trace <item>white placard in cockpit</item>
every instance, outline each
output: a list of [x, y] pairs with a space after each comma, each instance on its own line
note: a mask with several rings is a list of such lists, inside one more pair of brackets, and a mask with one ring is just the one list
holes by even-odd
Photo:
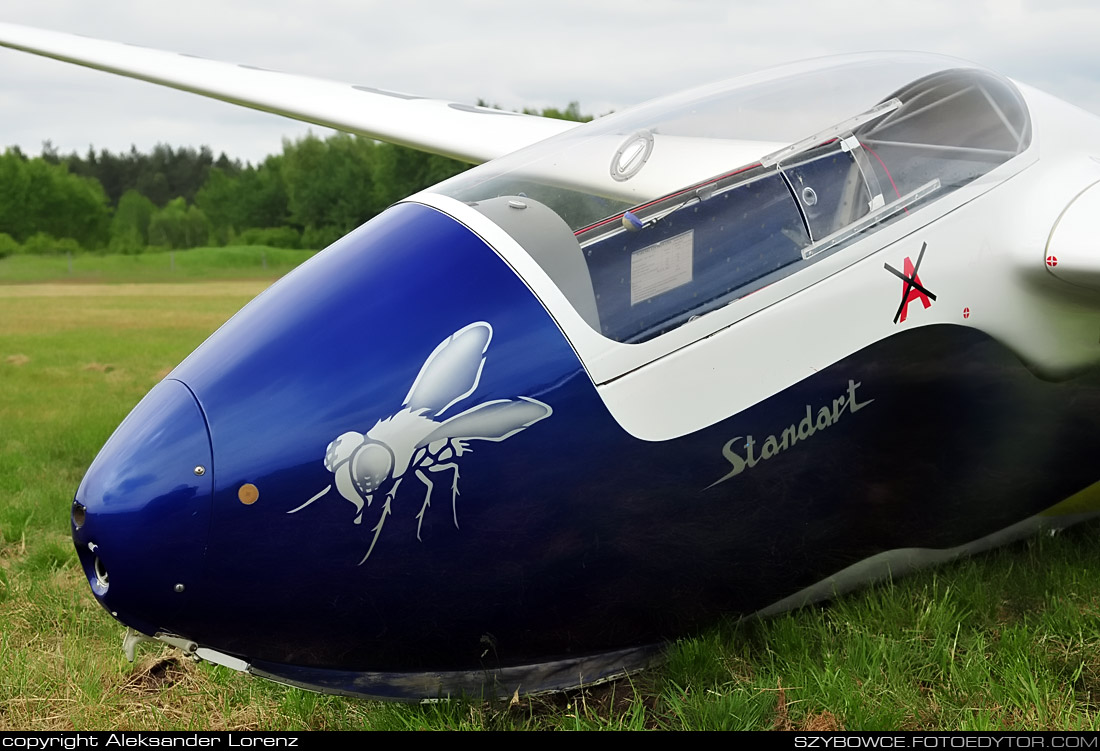
[[693, 231], [688, 231], [644, 248], [631, 254], [631, 306], [692, 281], [693, 275]]

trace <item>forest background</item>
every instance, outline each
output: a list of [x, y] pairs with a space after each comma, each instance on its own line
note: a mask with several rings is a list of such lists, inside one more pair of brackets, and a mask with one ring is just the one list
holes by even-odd
[[[223, 154], [215, 158], [210, 148], [156, 146], [151, 153], [115, 153], [90, 147], [86, 155], [58, 153], [49, 141], [44, 142], [41, 156], [30, 158], [17, 147], [7, 148], [0, 158], [0, 258], [17, 254], [139, 253], [213, 246], [258, 245], [281, 248], [322, 249], [399, 200], [470, 167], [462, 162], [360, 137], [339, 134], [323, 139], [311, 135], [296, 141], [284, 141], [282, 151], [253, 166]], [[527, 114], [577, 121], [590, 120], [574, 101], [564, 109], [523, 110]]]

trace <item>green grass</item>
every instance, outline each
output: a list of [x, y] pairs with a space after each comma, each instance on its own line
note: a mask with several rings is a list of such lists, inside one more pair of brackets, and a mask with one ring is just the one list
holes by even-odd
[[204, 283], [123, 286], [55, 284], [0, 286], [0, 729], [210, 728], [215, 729], [771, 729], [1100, 729], [1100, 524], [1090, 524], [857, 592], [829, 604], [768, 619], [733, 622], [672, 647], [666, 668], [590, 690], [513, 702], [446, 702], [424, 705], [393, 705], [310, 694], [206, 664], [196, 665], [164, 645], [142, 644], [134, 665], [124, 661], [120, 626], [96, 605], [75, 559], [68, 536], [69, 503], [83, 473], [108, 435], [146, 391], [225, 319], [267, 284], [261, 281], [213, 281]]
[[258, 246], [230, 246], [224, 247], [152, 252], [133, 255], [106, 255], [86, 253], [73, 256], [15, 255], [0, 259], [0, 284], [56, 282], [140, 283], [145, 282], [195, 281], [214, 279], [277, 278], [313, 255], [315, 251], [286, 249]]
[[1095, 706], [1100, 655], [1100, 584], [1100, 556], [1094, 543], [1095, 523], [1053, 538], [1044, 537], [840, 599], [829, 606], [731, 626], [726, 632], [681, 644], [669, 666], [671, 682], [692, 688], [684, 692], [726, 694], [727, 711], [716, 711], [716, 703], [684, 700], [677, 711], [695, 726], [748, 727], [775, 720], [780, 685], [785, 703], [779, 723], [805, 727], [828, 720], [851, 729], [890, 728], [923, 729], [1096, 729], [1100, 723]]

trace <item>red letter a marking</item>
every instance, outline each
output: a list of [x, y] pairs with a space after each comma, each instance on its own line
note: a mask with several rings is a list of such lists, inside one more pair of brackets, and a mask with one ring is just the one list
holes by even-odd
[[[903, 282], [903, 293], [905, 297], [899, 321], [904, 322], [907, 317], [907, 311], [909, 303], [915, 299], [919, 299], [922, 303], [925, 310], [931, 306], [931, 301], [927, 295], [915, 286], [907, 282]], [[917, 285], [923, 285], [918, 275], [916, 275], [914, 265], [909, 257], [904, 258], [904, 275], [909, 278]]]

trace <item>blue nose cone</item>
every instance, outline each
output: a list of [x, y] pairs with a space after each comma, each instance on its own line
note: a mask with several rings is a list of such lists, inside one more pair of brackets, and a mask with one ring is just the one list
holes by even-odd
[[169, 630], [178, 634], [197, 613], [195, 603], [201, 596], [201, 571], [210, 522], [213, 475], [210, 439], [205, 419], [191, 391], [180, 381], [164, 380], [151, 391], [120, 426], [96, 458], [79, 487], [73, 504], [72, 532], [78, 555], [93, 591], [99, 602], [122, 622], [148, 634]]

